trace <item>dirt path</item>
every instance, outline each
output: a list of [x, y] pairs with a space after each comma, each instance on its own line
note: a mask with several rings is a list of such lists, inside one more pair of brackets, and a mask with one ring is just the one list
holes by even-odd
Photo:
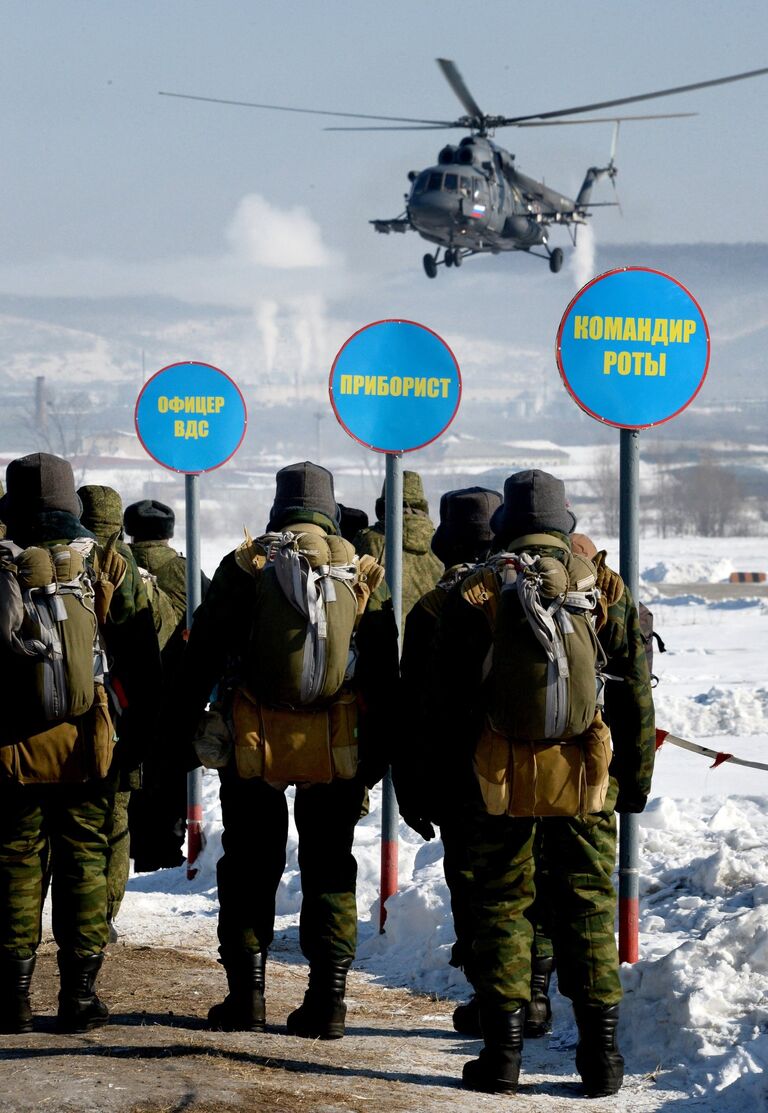
[[663, 1081], [631, 1077], [619, 1097], [585, 1103], [572, 1070], [573, 1050], [554, 1038], [526, 1045], [522, 1085], [516, 1099], [467, 1094], [460, 1086], [461, 1065], [479, 1050], [479, 1044], [459, 1038], [451, 1029], [452, 1002], [439, 1002], [401, 990], [383, 988], [354, 973], [350, 976], [348, 1034], [342, 1041], [312, 1042], [285, 1035], [286, 1014], [300, 1002], [305, 985], [306, 968], [274, 962], [268, 966], [268, 1032], [260, 1034], [206, 1032], [204, 1022], [208, 1006], [222, 997], [225, 987], [222, 969], [211, 959], [172, 950], [119, 945], [111, 947], [98, 988], [113, 1012], [110, 1026], [83, 1036], [58, 1036], [53, 1027], [57, 982], [52, 948], [42, 949], [32, 990], [38, 1030], [27, 1036], [0, 1036], [0, 1111], [10, 1113], [50, 1110], [60, 1113], [213, 1113], [290, 1111], [294, 1113], [409, 1113], [438, 1110], [500, 1110], [513, 1107], [522, 1111], [617, 1110], [644, 1113], [664, 1109], [684, 1095], [663, 1089]]

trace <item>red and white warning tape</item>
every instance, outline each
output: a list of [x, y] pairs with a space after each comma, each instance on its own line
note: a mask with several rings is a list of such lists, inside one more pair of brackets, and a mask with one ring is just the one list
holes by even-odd
[[714, 750], [684, 739], [658, 728], [656, 728], [656, 750], [660, 749], [663, 743], [667, 742], [684, 749], [714, 759], [711, 768], [716, 768], [720, 765], [727, 762], [746, 767], [763, 770], [768, 770], [768, 764], [741, 759], [729, 753]]

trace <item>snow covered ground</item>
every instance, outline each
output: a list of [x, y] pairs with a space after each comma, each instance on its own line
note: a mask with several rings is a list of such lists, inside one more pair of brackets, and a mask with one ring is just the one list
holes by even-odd
[[[704, 758], [667, 745], [659, 752], [652, 799], [641, 821], [641, 960], [622, 971], [625, 988], [621, 1040], [630, 1071], [656, 1075], [658, 1090], [687, 1094], [701, 1108], [727, 1112], [766, 1108], [768, 1078], [768, 773], [724, 764], [713, 770]], [[727, 579], [730, 570], [764, 570], [768, 565], [764, 540], [677, 539], [644, 541], [641, 554], [642, 598], [650, 605], [669, 652], [656, 658], [658, 724], [677, 735], [756, 761], [768, 761], [768, 684], [764, 654], [768, 654], [768, 597], [714, 602], [690, 594], [660, 597], [655, 584]], [[357, 966], [381, 982], [459, 998], [467, 992], [463, 976], [448, 966], [452, 928], [438, 840], [425, 844], [403, 825], [400, 843], [400, 892], [389, 901], [386, 935], [377, 934], [380, 794], [373, 792], [371, 813], [358, 827], [360, 946]], [[205, 774], [207, 844], [196, 880], [187, 882], [183, 869], [133, 877], [117, 926], [127, 943], [174, 945], [214, 953], [216, 915], [215, 862], [221, 850], [216, 777]], [[274, 955], [285, 961], [300, 961], [296, 926], [300, 897], [295, 831], [291, 831], [288, 864], [278, 896], [278, 932]], [[559, 1040], [572, 1023], [564, 1002], [558, 1000], [555, 1015]], [[618, 565], [615, 545], [608, 558]]]

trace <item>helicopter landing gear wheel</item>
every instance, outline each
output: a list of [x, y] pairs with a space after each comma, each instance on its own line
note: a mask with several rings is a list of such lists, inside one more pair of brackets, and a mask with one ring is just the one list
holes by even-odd
[[453, 250], [453, 263], [454, 267], [461, 267], [463, 259], [462, 258], [461, 251], [458, 247]]
[[426, 275], [432, 279], [436, 277], [437, 273], [437, 262], [434, 256], [428, 253], [423, 256], [423, 264]]
[[452, 249], [448, 248], [445, 252], [444, 261], [446, 267], [450, 267], [454, 265], [454, 254]]
[[550, 253], [549, 262], [549, 268], [552, 273], [558, 273], [562, 268], [564, 257], [562, 249], [556, 248]]

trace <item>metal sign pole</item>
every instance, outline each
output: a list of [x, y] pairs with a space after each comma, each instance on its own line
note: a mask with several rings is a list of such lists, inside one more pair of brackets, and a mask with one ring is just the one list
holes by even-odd
[[[640, 450], [639, 431], [635, 429], [620, 429], [620, 573], [637, 606], [638, 601], [639, 583], [639, 468]], [[635, 814], [625, 814], [620, 816], [619, 849], [619, 957], [621, 962], [635, 963], [639, 956], [638, 936], [639, 928], [639, 817]]]
[[[199, 474], [186, 474], [185, 481], [187, 628], [191, 628], [194, 614], [201, 602], [201, 575], [199, 509]], [[195, 863], [203, 846], [202, 769], [198, 767], [187, 774], [187, 877], [191, 880], [196, 876], [197, 870]]]
[[[402, 648], [402, 547], [403, 525], [403, 480], [402, 455], [397, 453], [386, 453], [385, 505], [385, 566], [387, 583], [391, 594], [395, 619], [397, 624], [399, 647]], [[391, 771], [387, 770], [383, 783], [382, 808], [381, 876], [379, 928], [383, 933], [386, 917], [386, 900], [398, 890], [398, 811]]]

